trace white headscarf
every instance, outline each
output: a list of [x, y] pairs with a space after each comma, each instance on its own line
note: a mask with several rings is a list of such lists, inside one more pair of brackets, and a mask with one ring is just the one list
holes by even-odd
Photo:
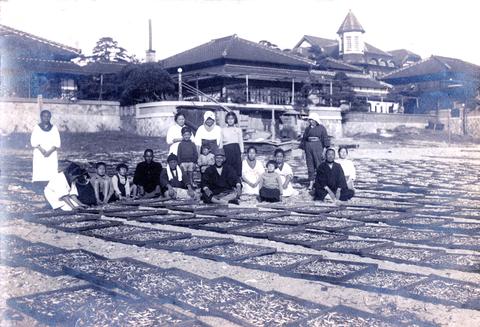
[[[216, 117], [214, 112], [210, 111], [206, 111], [204, 114], [204, 126], [207, 131], [210, 131], [215, 127], [216, 123]], [[211, 126], [209, 126], [205, 125], [205, 123], [209, 118], [213, 120], [214, 122], [215, 123]]]
[[314, 120], [316, 122], [320, 125], [321, 124], [321, 120], [319, 115], [317, 114], [319, 113], [312, 112], [314, 113], [310, 113], [308, 117], [309, 120]]

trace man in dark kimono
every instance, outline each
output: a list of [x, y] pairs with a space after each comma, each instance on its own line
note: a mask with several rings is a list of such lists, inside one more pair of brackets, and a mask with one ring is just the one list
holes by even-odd
[[328, 194], [332, 201], [336, 203], [339, 201], [346, 201], [350, 199], [354, 196], [354, 191], [349, 189], [348, 189], [343, 170], [340, 164], [334, 162], [335, 156], [335, 150], [329, 148], [326, 152], [326, 161], [322, 163], [318, 166], [314, 188], [315, 192], [314, 199], [323, 201]]
[[152, 159], [154, 158], [153, 150], [147, 148], [144, 152], [144, 161], [139, 163], [136, 168], [135, 171], [133, 182], [137, 187], [138, 193], [139, 196], [145, 198], [152, 198], [161, 195], [160, 182], [160, 174], [162, 170], [162, 165]]
[[202, 176], [201, 189], [202, 193], [201, 197], [204, 203], [226, 204], [231, 203], [238, 204], [238, 199], [241, 194], [241, 183], [235, 170], [228, 165], [224, 165], [225, 157], [224, 149], [217, 149], [215, 153], [215, 165], [208, 167]]

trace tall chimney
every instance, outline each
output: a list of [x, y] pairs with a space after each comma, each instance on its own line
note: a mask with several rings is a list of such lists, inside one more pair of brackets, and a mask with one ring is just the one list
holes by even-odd
[[151, 19], [149, 19], [149, 49], [147, 50], [152, 51], [152, 28]]
[[149, 47], [147, 51], [146, 49], [146, 62], [155, 62], [155, 50], [152, 49], [152, 28], [151, 19], [149, 19]]

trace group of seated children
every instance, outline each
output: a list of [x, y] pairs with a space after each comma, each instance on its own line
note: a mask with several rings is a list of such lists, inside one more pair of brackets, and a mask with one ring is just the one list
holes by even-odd
[[[162, 196], [166, 198], [196, 199], [197, 195], [195, 191], [196, 186], [192, 173], [198, 167], [201, 172], [200, 198], [206, 203], [217, 203], [222, 204], [237, 203], [242, 193], [257, 196], [259, 201], [280, 202], [282, 199], [299, 193], [292, 186], [293, 170], [285, 161], [285, 152], [280, 149], [275, 150], [274, 159], [268, 161], [265, 168], [262, 163], [256, 160], [256, 148], [250, 147], [247, 151], [247, 155], [243, 163], [242, 176], [238, 176], [235, 169], [225, 163], [225, 152], [222, 148], [216, 149], [215, 153], [211, 153], [208, 146], [203, 146], [201, 155], [196, 157], [196, 150], [180, 143], [178, 155], [171, 153], [167, 159], [167, 165], [164, 169], [159, 162], [155, 162], [153, 150], [147, 149], [144, 153], [144, 160], [138, 164], [132, 180], [128, 175], [128, 166], [123, 163], [116, 165], [116, 173], [110, 178], [107, 174], [107, 166], [103, 161], [95, 164], [95, 173], [90, 177], [88, 172], [73, 162], [63, 171], [50, 180], [44, 191], [46, 198], [53, 209], [70, 210], [86, 206], [107, 204], [114, 201], [138, 198], [150, 198]], [[326, 160], [317, 167], [317, 174], [314, 186], [314, 199], [323, 201], [327, 195], [333, 202], [349, 200], [355, 194], [350, 177], [354, 179], [355, 170], [351, 162], [347, 162], [345, 173], [342, 167], [345, 163], [334, 163], [335, 151], [330, 148], [325, 152]], [[343, 155], [346, 149], [342, 148], [339, 152]]]
[[86, 169], [81, 168], [78, 164], [74, 163], [69, 164], [66, 169], [60, 172], [50, 180], [45, 188], [44, 193], [47, 200], [53, 209], [60, 209], [66, 211], [70, 211], [77, 208], [83, 208], [88, 206], [104, 204], [133, 197], [136, 192], [136, 186], [132, 185], [127, 175], [128, 167], [123, 163], [116, 166], [116, 174], [110, 178], [106, 173], [106, 164], [100, 161], [95, 165], [96, 173], [90, 176]]

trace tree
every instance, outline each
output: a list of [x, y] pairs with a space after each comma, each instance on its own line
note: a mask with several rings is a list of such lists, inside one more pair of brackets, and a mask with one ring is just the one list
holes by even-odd
[[309, 59], [314, 60], [317, 64], [323, 60], [328, 57], [321, 48], [317, 45], [313, 45], [308, 49]]
[[109, 62], [126, 63], [131, 62], [135, 59], [131, 56], [129, 56], [126, 49], [118, 45], [118, 42], [114, 40], [110, 37], [102, 37], [97, 41], [95, 46], [92, 51], [92, 55], [84, 58], [88, 62]]
[[123, 81], [121, 86], [122, 90], [120, 97], [120, 101], [122, 105], [133, 105], [138, 103], [142, 103], [156, 101], [165, 100], [167, 96], [173, 94], [175, 90], [173, 81], [169, 74], [162, 68], [161, 64], [154, 62], [149, 63], [127, 65], [119, 74], [118, 77], [119, 81]]
[[121, 80], [119, 80], [118, 74], [106, 74], [102, 75], [89, 75], [80, 77], [77, 81], [78, 85], [78, 91], [77, 95], [78, 99], [101, 100], [105, 100], [116, 101], [120, 98], [121, 90]]
[[269, 42], [271, 41], [266, 40], [262, 40], [258, 42], [259, 44], [267, 47], [270, 48], [278, 50], [280, 50], [278, 46], [276, 44]]
[[333, 94], [324, 95], [327, 101], [331, 101], [333, 106], [339, 106], [343, 100], [350, 103], [355, 99], [355, 92], [353, 91], [353, 87], [351, 82], [348, 76], [343, 72], [337, 72], [334, 77], [332, 82], [333, 86]]

